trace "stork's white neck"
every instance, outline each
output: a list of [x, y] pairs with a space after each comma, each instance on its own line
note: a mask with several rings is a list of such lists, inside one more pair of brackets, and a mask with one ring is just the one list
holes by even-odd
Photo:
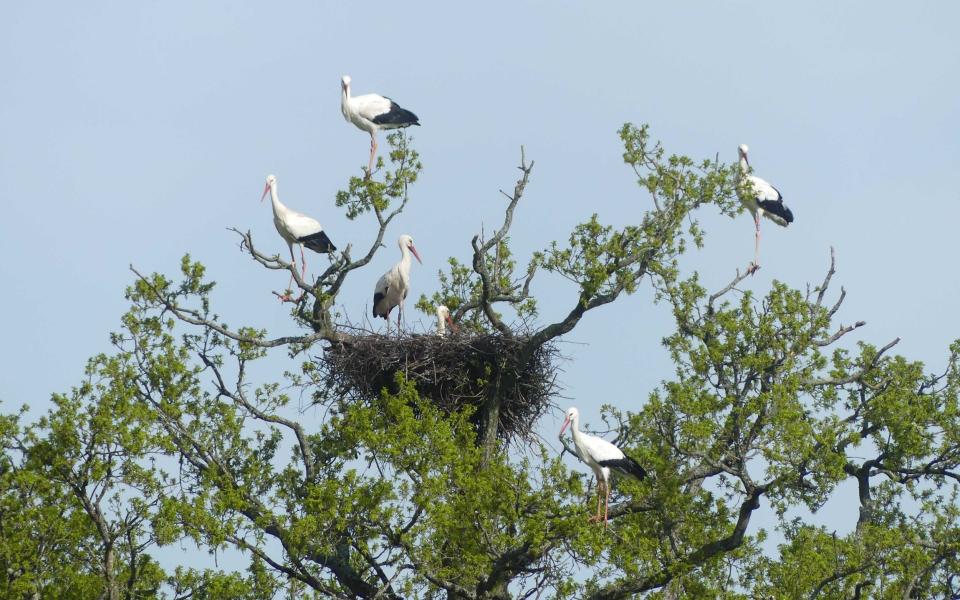
[[581, 435], [581, 431], [579, 429], [579, 414], [576, 414], [570, 419], [571, 423], [571, 434], [575, 441], [579, 441]]
[[350, 107], [350, 98], [351, 98], [349, 85], [345, 85], [347, 86], [342, 86], [341, 101], [341, 111], [345, 118], [349, 121], [351, 112]]
[[401, 260], [398, 265], [399, 270], [404, 280], [408, 280], [412, 261], [411, 257], [411, 253], [408, 246], [405, 244], [401, 244], [400, 246], [402, 254]]
[[571, 435], [573, 439], [575, 447], [577, 448], [577, 453], [580, 458], [589, 464], [590, 460], [591, 460], [589, 451], [586, 444], [587, 436], [579, 430], [579, 414], [576, 414], [571, 420]]
[[270, 184], [270, 192], [273, 210], [275, 214], [287, 212], [288, 208], [281, 202], [278, 196], [277, 187], [277, 183]]
[[439, 313], [437, 313], [437, 333], [441, 336], [445, 334], [446, 324], [443, 316]]

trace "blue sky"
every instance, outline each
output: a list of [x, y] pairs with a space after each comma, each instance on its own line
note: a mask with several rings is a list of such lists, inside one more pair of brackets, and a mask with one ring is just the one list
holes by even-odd
[[[335, 244], [366, 246], [374, 232], [369, 220], [348, 221], [333, 205], [334, 195], [367, 161], [368, 137], [341, 119], [338, 78], [351, 74], [354, 93], [382, 92], [418, 114], [423, 125], [413, 133], [426, 168], [409, 205], [371, 266], [348, 279], [340, 300], [352, 317], [365, 313], [375, 280], [398, 258], [393, 240], [401, 233], [413, 234], [425, 265], [414, 265], [412, 296], [435, 289], [437, 272], [448, 256], [468, 257], [470, 236], [500, 222], [504, 200], [496, 190], [512, 188], [521, 143], [537, 164], [511, 233], [520, 258], [566, 235], [593, 212], [612, 225], [636, 222], [650, 204], [621, 160], [616, 130], [623, 122], [647, 123], [669, 151], [734, 161], [738, 143], [749, 143], [755, 172], [779, 187], [797, 220], [787, 231], [764, 222], [761, 271], [745, 285], [763, 294], [775, 278], [798, 287], [821, 281], [833, 245], [839, 258], [836, 281], [848, 290], [842, 321], [866, 320], [869, 325], [850, 337], [882, 344], [902, 336], [898, 351], [942, 369], [948, 343], [960, 334], [956, 269], [960, 150], [960, 44], [956, 37], [960, 5], [952, 2], [670, 3], [487, 2], [475, 5], [320, 2], [149, 2], [11, 3], [3, 8], [4, 34], [0, 40], [0, 174], [4, 212], [0, 225], [3, 293], [0, 398], [6, 411], [25, 403], [37, 414], [49, 407], [49, 395], [79, 382], [87, 356], [109, 349], [108, 332], [118, 329], [131, 262], [141, 270], [174, 273], [185, 251], [206, 264], [217, 284], [216, 309], [230, 323], [265, 327], [277, 335], [294, 331], [286, 309], [269, 293], [286, 285], [285, 275], [265, 272], [239, 253], [231, 227], [251, 229], [261, 250], [286, 252], [272, 225], [269, 204], [257, 202], [267, 173], [276, 173], [284, 202], [321, 220]], [[672, 322], [646, 290], [590, 314], [566, 341], [562, 383], [587, 420], [595, 423], [602, 403], [633, 409], [673, 370], [659, 344]], [[706, 249], [684, 259], [685, 271], [699, 270], [710, 288], [722, 285], [753, 256], [752, 222], [745, 214], [733, 220], [708, 212], [701, 216], [708, 233]], [[575, 300], [571, 286], [545, 276], [534, 284], [544, 322], [562, 316]], [[552, 439], [560, 415], [545, 418], [540, 428]]]

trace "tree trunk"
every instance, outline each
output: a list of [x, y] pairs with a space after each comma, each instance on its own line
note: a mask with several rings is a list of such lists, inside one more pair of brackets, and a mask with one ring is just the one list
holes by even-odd
[[105, 551], [104, 562], [104, 574], [107, 587], [106, 593], [108, 600], [120, 600], [120, 592], [115, 575], [115, 556], [113, 544], [107, 544]]
[[501, 370], [496, 365], [492, 370], [486, 390], [486, 399], [480, 409], [480, 429], [478, 433], [478, 444], [483, 448], [483, 461], [485, 465], [494, 456], [498, 449], [500, 414], [503, 401], [501, 390], [510, 389], [510, 385], [505, 384]]
[[493, 385], [481, 409], [480, 432], [479, 430], [478, 440], [483, 450], [483, 461], [486, 465], [497, 451], [497, 442], [499, 427], [499, 415], [502, 399], [497, 390], [498, 386]]

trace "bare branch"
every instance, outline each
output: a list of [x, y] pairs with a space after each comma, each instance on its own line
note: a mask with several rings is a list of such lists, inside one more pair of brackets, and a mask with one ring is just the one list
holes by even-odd
[[813, 340], [812, 343], [821, 347], [827, 346], [835, 342], [848, 333], [849, 333], [862, 326], [866, 325], [866, 321], [857, 321], [853, 326], [841, 326], [840, 329], [828, 338], [817, 340]]
[[736, 285], [752, 274], [748, 271], [745, 271], [742, 275], [737, 268], [735, 277], [726, 286], [710, 296], [708, 299], [708, 306], [710, 310], [712, 310], [714, 302], [719, 298], [735, 288]]
[[282, 259], [278, 255], [268, 256], [260, 252], [254, 247], [250, 231], [243, 232], [236, 228], [231, 227], [227, 229], [236, 233], [241, 236], [241, 241], [240, 245], [241, 249], [245, 249], [256, 261], [268, 269], [277, 270], [285, 270], [289, 271], [298, 287], [305, 292], [312, 292], [312, 287], [303, 280], [299, 269], [292, 263], [288, 263]]
[[[534, 165], [534, 160], [527, 164], [523, 147], [521, 145], [521, 162], [518, 168], [522, 171], [522, 175], [515, 185], [514, 192], [512, 196], [500, 190], [510, 201], [505, 211], [503, 224], [490, 238], [480, 243], [480, 235], [475, 235], [471, 241], [473, 252], [472, 267], [481, 279], [481, 294], [476, 303], [493, 326], [505, 336], [512, 336], [512, 330], [503, 323], [491, 305], [496, 301], [521, 301], [527, 297], [530, 282], [535, 272], [535, 267], [530, 267], [522, 294], [518, 297], [513, 294], [504, 293], [496, 279], [491, 276], [487, 269], [486, 258], [491, 249], [497, 249], [509, 231], [512, 224], [514, 210], [519, 202], [528, 183], [530, 174]], [[460, 307], [457, 312], [458, 318], [466, 312], [467, 307]], [[495, 278], [500, 273], [494, 273]]]
[[[514, 286], [510, 293], [493, 294], [487, 298], [487, 303], [491, 305], [498, 303], [506, 303], [517, 304], [529, 298], [529, 290], [530, 284], [537, 271], [537, 267], [536, 263], [531, 263], [528, 268], [528, 272], [523, 281], [523, 284]], [[462, 303], [452, 315], [452, 319], [457, 323], [468, 313], [481, 307], [481, 302], [479, 298], [478, 299], [468, 300]]]
[[[818, 287], [819, 290], [816, 302], [816, 306], [821, 306], [825, 294], [830, 284], [832, 278], [835, 273], [835, 252], [832, 246], [830, 248], [830, 266], [822, 284]], [[841, 302], [842, 300], [843, 294], [841, 294]]]
[[258, 347], [267, 348], [293, 344], [308, 345], [320, 340], [335, 341], [343, 341], [351, 336], [333, 331], [320, 331], [310, 334], [299, 336], [287, 336], [266, 340], [259, 339], [237, 333], [216, 322], [203, 317], [199, 311], [178, 306], [159, 290], [130, 264], [130, 269], [153, 293], [154, 298], [164, 305], [165, 309], [173, 314], [180, 320], [190, 324], [206, 327], [232, 340]]

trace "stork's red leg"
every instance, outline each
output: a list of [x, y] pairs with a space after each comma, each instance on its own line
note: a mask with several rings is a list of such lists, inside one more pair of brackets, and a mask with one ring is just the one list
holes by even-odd
[[[288, 244], [289, 249], [291, 257], [291, 262], [294, 267], [296, 266], [295, 255], [292, 249], [292, 244]], [[286, 302], [290, 300], [290, 294], [279, 295], [281, 302]], [[290, 280], [288, 284], [288, 290], [292, 290], [294, 279], [292, 271]]]
[[601, 505], [604, 493], [605, 487], [606, 487], [605, 483], [598, 479], [598, 501], [597, 512], [595, 520], [599, 522], [601, 515]]
[[596, 522], [600, 520], [601, 509], [601, 505], [603, 494], [603, 483], [601, 479], [597, 479], [597, 504], [596, 515], [590, 517], [589, 522]]
[[604, 527], [606, 530], [608, 519], [608, 511], [609, 501], [611, 489], [608, 484], [605, 484], [606, 498], [605, 497], [604, 512]]
[[372, 176], [373, 169], [375, 156], [377, 149], [377, 145], [375, 135], [374, 133], [371, 133], [371, 145], [369, 161], [368, 172], [368, 176]]
[[753, 262], [751, 265], [749, 270], [751, 274], [756, 272], [760, 268], [759, 255], [760, 231], [760, 214], [758, 210], [754, 215], [755, 221], [755, 257]]
[[305, 282], [306, 280], [306, 269], [305, 256], [303, 246], [301, 243], [300, 247], [301, 251], [302, 263], [302, 278]]

